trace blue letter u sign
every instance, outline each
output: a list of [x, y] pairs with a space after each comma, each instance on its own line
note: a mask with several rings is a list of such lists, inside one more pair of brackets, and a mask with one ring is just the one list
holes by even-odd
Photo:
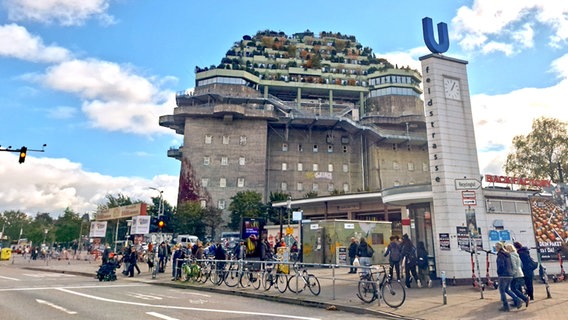
[[447, 24], [442, 22], [438, 23], [437, 27], [438, 31], [438, 36], [439, 42], [436, 42], [433, 31], [433, 26], [432, 19], [428, 17], [424, 17], [422, 21], [423, 29], [423, 37], [426, 45], [429, 50], [433, 53], [443, 53], [447, 51], [449, 47], [449, 40]]

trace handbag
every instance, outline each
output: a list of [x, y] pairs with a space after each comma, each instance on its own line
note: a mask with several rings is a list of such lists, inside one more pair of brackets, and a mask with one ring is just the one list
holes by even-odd
[[358, 258], [359, 257], [356, 257], [353, 262], [353, 266], [358, 267], [360, 266], [360, 262]]

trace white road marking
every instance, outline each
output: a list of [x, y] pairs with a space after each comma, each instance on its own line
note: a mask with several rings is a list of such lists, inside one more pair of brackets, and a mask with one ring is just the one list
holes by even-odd
[[71, 277], [77, 277], [74, 275], [58, 273], [35, 273], [33, 274], [22, 274], [27, 277], [44, 278], [52, 278]]
[[1, 279], [3, 279], [17, 281], [22, 281], [19, 279], [9, 277], [1, 276], [0, 276]]
[[108, 285], [106, 286], [102, 285], [90, 286], [92, 285], [86, 286], [66, 286], [60, 287], [62, 286], [44, 287], [34, 287], [16, 288], [0, 289], [0, 292], [11, 291], [24, 291], [47, 290], [52, 290], [61, 288], [72, 289], [81, 289], [102, 288], [125, 287], [139, 287], [146, 286], [148, 285], [138, 284], [133, 284], [129, 285]]
[[54, 304], [44, 300], [36, 299], [37, 302], [51, 307], [64, 312], [68, 314], [77, 314], [77, 312], [68, 310], [65, 308]]
[[209, 298], [211, 297], [211, 295], [198, 293], [192, 292], [181, 292], [181, 294], [194, 295], [201, 296]]
[[132, 297], [147, 300], [163, 300], [163, 298], [158, 296], [153, 295], [149, 295], [138, 293], [129, 293], [128, 295]]
[[173, 318], [156, 312], [146, 312], [146, 314], [162, 319], [169, 320], [178, 320], [177, 318]]
[[156, 308], [187, 310], [206, 312], [228, 314], [248, 315], [263, 316], [274, 318], [303, 319], [301, 320], [321, 320], [318, 318], [314, 318], [272, 313], [254, 312], [245, 311], [229, 310], [210, 309], [187, 307], [174, 306], [162, 305], [156, 305], [144, 303], [124, 301], [104, 298], [88, 294], [77, 292], [62, 288], [54, 288], [57, 290], [95, 300], [121, 304], [133, 305], [138, 306]]
[[189, 303], [194, 304], [203, 304], [208, 302], [208, 300], [198, 299], [199, 300], [194, 300], [190, 299], [189, 302]]

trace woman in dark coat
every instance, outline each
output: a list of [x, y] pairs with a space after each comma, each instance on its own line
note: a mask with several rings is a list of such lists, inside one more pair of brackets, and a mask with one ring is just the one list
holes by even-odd
[[526, 288], [526, 293], [530, 299], [530, 300], [534, 300], [534, 290], [533, 286], [534, 270], [539, 266], [531, 257], [529, 251], [527, 247], [522, 246], [522, 244], [518, 242], [514, 242], [514, 245], [521, 260], [522, 264], [522, 269], [524, 276], [524, 280]]

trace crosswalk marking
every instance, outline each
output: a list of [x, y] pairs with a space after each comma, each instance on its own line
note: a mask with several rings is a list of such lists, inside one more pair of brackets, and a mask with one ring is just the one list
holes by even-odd
[[20, 279], [8, 277], [2, 276], [0, 276], [1, 279], [3, 279], [17, 281], [21, 281]]
[[47, 301], [39, 299], [36, 299], [37, 302], [51, 307], [64, 312], [68, 314], [77, 314], [77, 312], [68, 310], [66, 308], [59, 306]]
[[156, 312], [146, 312], [146, 314], [162, 319], [169, 320], [178, 320], [177, 318], [173, 318]]

